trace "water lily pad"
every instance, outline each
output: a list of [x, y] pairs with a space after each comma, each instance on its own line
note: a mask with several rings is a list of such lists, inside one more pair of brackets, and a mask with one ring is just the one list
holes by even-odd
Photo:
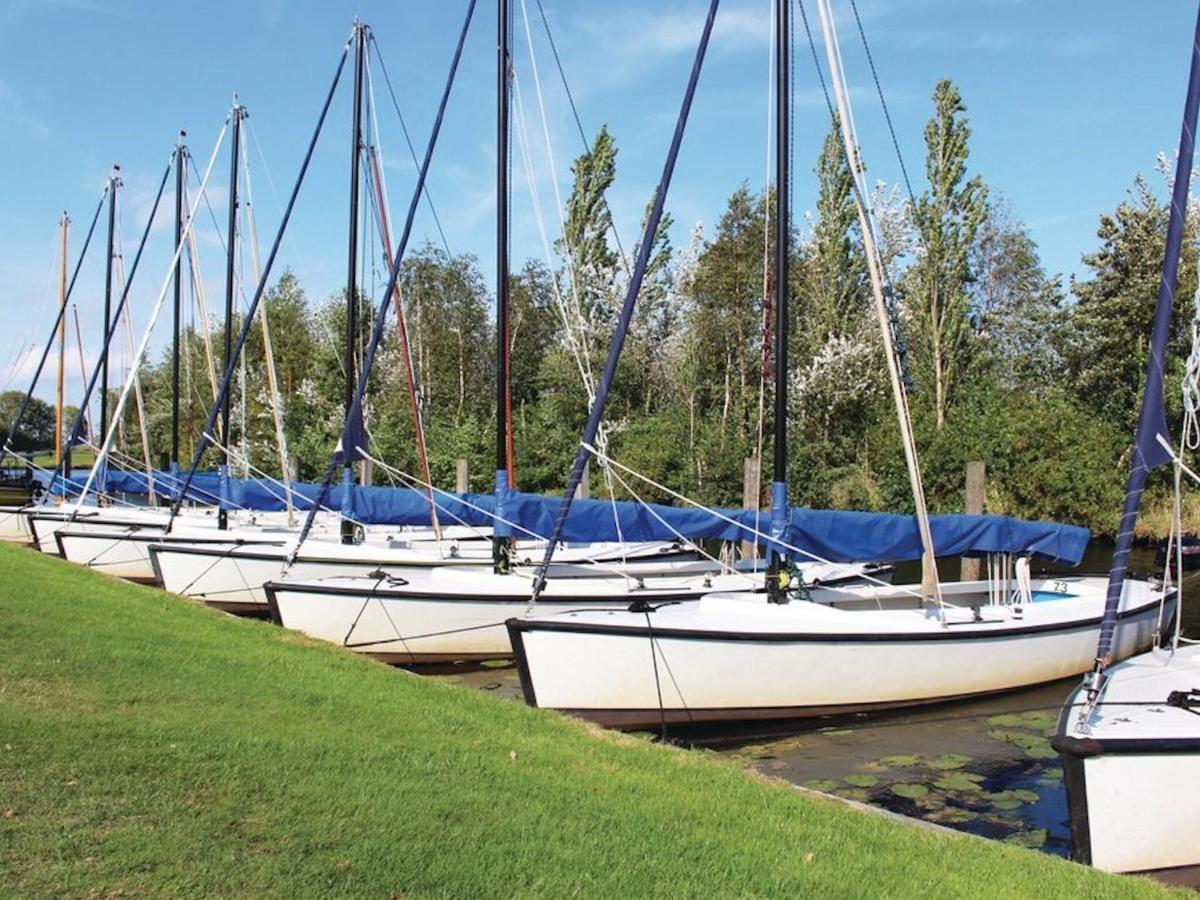
[[838, 786], [838, 782], [828, 779], [811, 779], [803, 783], [803, 786], [808, 789], [825, 793], [829, 793], [835, 790]]
[[991, 807], [993, 810], [1003, 812], [1017, 810], [1023, 805], [1020, 800], [1010, 799], [1008, 800], [1000, 800], [992, 802]]
[[963, 768], [971, 760], [970, 756], [961, 754], [947, 753], [931, 758], [926, 763], [932, 768], [940, 770], [951, 770]]
[[894, 755], [882, 757], [876, 761], [881, 765], [890, 768], [904, 768], [915, 767], [921, 763], [921, 757], [914, 755]]
[[875, 786], [879, 783], [879, 779], [875, 776], [867, 774], [852, 774], [846, 776], [844, 780], [849, 784], [853, 786], [866, 788]]
[[915, 800], [916, 805], [925, 812], [932, 812], [945, 808], [947, 805], [947, 798], [938, 793], [930, 793], [925, 796]]
[[869, 790], [861, 788], [853, 788], [839, 787], [835, 792], [836, 795], [844, 799], [850, 800], [862, 803], [868, 803], [871, 799]]
[[962, 792], [973, 793], [980, 792], [982, 789], [978, 783], [982, 776], [976, 776], [972, 773], [962, 772], [953, 772], [945, 775], [934, 782], [935, 786], [943, 790], [954, 792]]
[[947, 806], [941, 809], [931, 812], [925, 817], [931, 821], [948, 825], [965, 824], [977, 818], [977, 813], [969, 810], [951, 806]]
[[1050, 711], [1032, 711], [1023, 713], [1006, 714], [989, 717], [987, 721], [989, 725], [1005, 728], [1022, 728], [1038, 730], [1045, 730], [1052, 729], [1056, 726], [1057, 718], [1056, 714]]
[[891, 786], [892, 793], [900, 797], [908, 799], [917, 799], [928, 795], [928, 789], [925, 785], [909, 783], [899, 783]]
[[1033, 849], [1039, 849], [1044, 846], [1048, 837], [1048, 829], [1035, 829], [1026, 831], [1019, 831], [1007, 836], [1004, 840], [1008, 843]]
[[480, 663], [481, 667], [490, 669], [499, 668], [509, 668], [513, 665], [510, 660], [500, 659], [495, 659], [491, 660], [485, 660]]
[[1055, 759], [1058, 754], [1053, 749], [1049, 741], [1044, 736], [1008, 729], [1001, 729], [988, 732], [991, 738], [1020, 748], [1025, 754], [1035, 759]]

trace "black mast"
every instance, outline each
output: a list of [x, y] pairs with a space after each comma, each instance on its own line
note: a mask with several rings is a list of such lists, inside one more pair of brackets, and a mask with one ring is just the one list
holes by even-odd
[[[107, 337], [110, 329], [116, 212], [115, 207], [117, 190], [122, 185], [119, 177], [120, 165], [114, 165], [110, 181], [108, 216], [106, 268], [104, 303], [104, 323], [101, 332], [102, 339]], [[108, 415], [109, 355], [106, 345], [102, 360], [100, 397], [101, 401], [100, 420], [100, 441], [104, 442], [108, 429]]]
[[[775, 0], [776, 29], [776, 108], [775, 251], [774, 255], [775, 271], [774, 287], [775, 305], [773, 462], [771, 537], [782, 538], [787, 524], [787, 443], [786, 438], [788, 351], [788, 305], [789, 289], [788, 266], [790, 235], [789, 211], [790, 201], [789, 169], [789, 0]], [[771, 602], [787, 602], [787, 576], [784, 555], [776, 547], [769, 550], [767, 586]]]
[[[175, 267], [173, 294], [172, 384], [172, 414], [170, 464], [172, 469], [177, 468], [179, 460], [180, 373], [181, 288], [182, 258]], [[186, 163], [186, 132], [181, 130], [175, 156], [175, 222], [174, 233], [176, 254], [180, 255], [183, 227], [183, 202], [182, 198]]]
[[[508, 401], [507, 388], [508, 366], [509, 242], [508, 224], [509, 190], [508, 182], [509, 148], [510, 0], [498, 0], [497, 83], [497, 242], [496, 327], [496, 450], [495, 483], [496, 506], [499, 517], [504, 515], [503, 498], [510, 487], [508, 444]], [[493, 534], [493, 569], [498, 573], [508, 572], [512, 545], [511, 529], [497, 518]]]
[[[345, 414], [350, 415], [356, 391], [356, 368], [355, 361], [358, 333], [358, 296], [357, 275], [358, 253], [358, 226], [362, 137], [361, 133], [363, 97], [364, 55], [366, 28], [362, 23], [355, 21], [355, 36], [354, 86], [351, 137], [349, 225], [346, 301], [347, 305], [345, 343]], [[343, 500], [343, 512], [347, 512], [352, 508], [348, 500], [349, 494], [353, 489], [353, 448], [343, 448], [346, 455], [343, 486], [346, 496]], [[343, 513], [341, 525], [342, 544], [352, 544], [355, 538], [354, 521]]]
[[[223, 343], [223, 366], [227, 372], [232, 362], [232, 344], [234, 317], [234, 284], [237, 238], [237, 225], [240, 135], [241, 122], [245, 115], [245, 111], [235, 96], [232, 112], [232, 132], [228, 211], [224, 338]], [[231, 415], [230, 392], [226, 391], [222, 401], [221, 418], [221, 439], [223, 443], [223, 471], [227, 478], [229, 473], [231, 437]], [[218, 527], [225, 530], [228, 525], [227, 511], [222, 503], [218, 513]]]

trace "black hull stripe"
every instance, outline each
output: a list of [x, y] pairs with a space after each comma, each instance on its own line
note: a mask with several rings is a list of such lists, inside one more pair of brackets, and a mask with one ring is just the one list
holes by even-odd
[[[361, 567], [428, 568], [443, 566], [492, 566], [491, 557], [477, 559], [452, 557], [423, 560], [404, 561], [373, 559], [349, 560], [342, 558], [316, 558], [305, 555], [297, 558], [297, 563], [306, 564], [340, 565], [357, 569]], [[688, 551], [674, 551], [670, 553], [633, 557], [635, 562], [696, 561], [696, 555]], [[565, 561], [556, 564], [566, 566], [581, 566], [601, 564], [615, 564], [621, 562], [621, 558], [605, 556], [595, 560]], [[235, 554], [238, 560], [279, 562], [284, 559], [286, 555], [258, 554], [247, 552]], [[218, 555], [201, 548], [184, 546], [170, 547], [169, 552], [174, 554], [210, 556]], [[535, 562], [531, 561], [516, 564], [534, 566]], [[246, 542], [248, 546], [268, 542]], [[151, 541], [152, 545], [165, 541]]]
[[[937, 641], [970, 641], [987, 640], [1090, 629], [1100, 625], [1101, 616], [1082, 620], [990, 630], [875, 633], [831, 633], [809, 632], [787, 633], [759, 633], [688, 629], [654, 626], [653, 631], [656, 641], [672, 640], [710, 642], [771, 643], [875, 643], [882, 642], [905, 643]], [[511, 632], [528, 632], [547, 631], [589, 634], [646, 637], [649, 632], [645, 627], [511, 619], [507, 623]], [[1134, 609], [1121, 612], [1117, 619], [1128, 620], [1158, 609], [1159, 602], [1155, 600]]]

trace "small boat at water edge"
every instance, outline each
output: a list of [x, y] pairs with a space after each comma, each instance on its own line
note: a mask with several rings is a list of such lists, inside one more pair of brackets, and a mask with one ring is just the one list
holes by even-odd
[[[492, 546], [480, 541], [458, 543], [390, 546], [388, 542], [345, 545], [332, 538], [313, 535], [296, 550], [294, 538], [281, 547], [262, 544], [240, 546], [179, 543], [152, 543], [148, 550], [158, 584], [168, 591], [191, 597], [231, 613], [266, 615], [268, 611], [265, 583], [287, 579], [287, 583], [344, 576], [368, 577], [377, 570], [402, 578], [440, 567], [492, 566]], [[604, 572], [600, 564], [633, 565], [645, 572], [660, 573], [697, 566], [697, 554], [686, 543], [670, 541], [648, 541], [636, 543], [601, 542], [565, 545], [557, 556], [556, 574], [596, 574]], [[544, 551], [545, 542], [529, 541], [519, 543], [513, 565], [531, 565], [533, 555]], [[288, 559], [292, 552], [296, 556], [289, 567]]]
[[[526, 702], [620, 728], [752, 719], [797, 718], [925, 704], [1026, 687], [1080, 674], [1089, 668], [1106, 599], [1103, 577], [1072, 576], [1019, 582], [1013, 593], [1000, 593], [990, 580], [942, 584], [944, 608], [923, 602], [910, 586], [817, 588], [809, 599], [771, 604], [762, 593], [714, 593], [691, 603], [641, 603], [623, 610], [593, 610], [511, 619], [507, 622]], [[1122, 602], [1116, 651], [1123, 657], [1148, 649], [1173, 613], [1176, 594], [1155, 582], [1130, 580]]]
[[1074, 860], [1111, 872], [1150, 871], [1200, 865], [1200, 645], [1184, 645], [1172, 650], [1156, 650], [1133, 657], [1108, 669], [1102, 695], [1094, 704], [1089, 703], [1086, 684], [1081, 684], [1064, 705], [1052, 744], [1062, 757], [1070, 817]]
[[[532, 570], [501, 575], [488, 571], [449, 567], [398, 578], [383, 575], [267, 583], [265, 589], [273, 620], [284, 626], [394, 664], [511, 657], [513, 651], [504, 620], [525, 614], [529, 606]], [[763, 589], [764, 574], [747, 564], [742, 571], [723, 572], [710, 561], [700, 561], [668, 572], [656, 572], [637, 562], [623, 566], [624, 574], [603, 566], [572, 567], [556, 564], [537, 608], [547, 615], [572, 610], [625, 609], [632, 603], [668, 604], [692, 601], [714, 590]], [[890, 565], [801, 563], [796, 568], [809, 585], [862, 583], [866, 578], [879, 583], [891, 577]]]
[[[1179, 560], [1184, 571], [1192, 571], [1200, 568], [1200, 536], [1193, 534], [1185, 534], [1179, 541]], [[1160, 568], [1165, 568], [1169, 565], [1174, 567], [1176, 563], [1175, 550], [1169, 539], [1164, 539], [1156, 546], [1155, 565]]]
[[[1127, 580], [1128, 558], [1149, 472], [1170, 463], [1174, 469], [1174, 533], [1182, 534], [1183, 475], [1200, 480], [1181, 456], [1200, 447], [1200, 384], [1200, 290], [1194, 296], [1190, 330], [1192, 343], [1182, 387], [1184, 414], [1177, 451], [1167, 427], [1164, 382], [1180, 257], [1185, 237], [1200, 98], [1200, 14], [1198, 10], [1190, 52], [1190, 70], [1173, 182], [1166, 241], [1136, 432], [1130, 450], [1123, 506], [1108, 579], [1109, 599], [1095, 645], [1091, 670], [1063, 707], [1053, 745], [1062, 756], [1075, 860], [1112, 872], [1142, 872], [1200, 866], [1200, 646], [1184, 639], [1178, 626], [1167, 647], [1120, 662], [1116, 603]], [[1165, 576], [1182, 580], [1187, 539], [1183, 540], [1180, 557], [1164, 552]]]

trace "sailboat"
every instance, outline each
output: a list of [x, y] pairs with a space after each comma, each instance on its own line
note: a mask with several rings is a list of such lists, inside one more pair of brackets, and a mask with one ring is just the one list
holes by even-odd
[[[796, 511], [786, 511], [786, 322], [788, 242], [788, 176], [789, 2], [776, 0], [776, 269], [779, 322], [776, 355], [775, 477], [770, 535], [764, 535], [773, 558], [766, 592], [714, 592], [694, 602], [637, 602], [624, 609], [529, 615], [507, 621], [527, 704], [565, 711], [616, 727], [745, 719], [788, 718], [936, 702], [1041, 683], [1087, 670], [1090, 645], [1106, 605], [1102, 578], [1033, 578], [1028, 557], [1046, 554], [1034, 531], [1004, 530], [989, 547], [1002, 561], [988, 580], [939, 584], [933, 565], [935, 546], [943, 555], [982, 552], [986, 535], [969, 531], [966, 521], [927, 516], [882, 289], [882, 277], [860, 183], [856, 195], [862, 237], [917, 508], [907, 527], [916, 534], [926, 574], [923, 585], [847, 587], [796, 590], [786, 577], [785, 556], [809, 553], [809, 537], [795, 532]], [[1159, 622], [1173, 613], [1174, 592], [1147, 581], [1130, 581], [1112, 610], [1119, 633], [1112, 652], [1125, 657], [1151, 645]], [[858, 157], [849, 129], [844, 78], [834, 46], [829, 0], [818, 2], [846, 154], [854, 171]], [[604, 403], [602, 395], [593, 407], [575, 471], [581, 470]], [[867, 516], [862, 528], [881, 540], [890, 527]], [[622, 333], [618, 331], [605, 373], [615, 368]], [[532, 598], [540, 600], [543, 581], [536, 579]], [[630, 295], [623, 314], [628, 320], [635, 297]], [[1067, 557], [1081, 555], [1086, 536]], [[828, 533], [824, 539], [836, 547], [840, 536]]]
[[[1073, 859], [1112, 872], [1164, 870], [1200, 865], [1200, 645], [1182, 641], [1177, 621], [1175, 635], [1162, 646], [1119, 663], [1113, 636], [1118, 613], [1111, 598], [1122, 595], [1134, 529], [1148, 470], [1172, 461], [1176, 467], [1176, 504], [1184, 465], [1171, 446], [1165, 421], [1163, 379], [1195, 149], [1194, 140], [1200, 96], [1200, 17], [1198, 13], [1176, 168], [1163, 268], [1157, 299], [1146, 381], [1129, 470], [1123, 511], [1107, 585], [1108, 599], [1091, 672], [1066, 700], [1052, 743], [1062, 758], [1070, 817]], [[1182, 581], [1183, 552], [1178, 543], [1168, 565]]]
[[[424, 484], [429, 504], [424, 521], [433, 527], [432, 540], [414, 541], [394, 525], [369, 526], [361, 543], [355, 542], [350, 514], [357, 499], [389, 516], [412, 490], [353, 486], [352, 465], [360, 457], [351, 438], [345, 436], [317, 493], [303, 528], [283, 543], [198, 542], [174, 537], [174, 528], [164, 540], [132, 538], [146, 545], [146, 555], [157, 582], [167, 590], [191, 596], [230, 612], [266, 614], [267, 604], [263, 584], [288, 572], [289, 578], [365, 575], [382, 570], [406, 578], [411, 570], [447, 566], [494, 565], [499, 554], [513, 554], [512, 564], [519, 564], [523, 554], [543, 552], [544, 542], [523, 540], [515, 551], [499, 516], [494, 527], [472, 522], [472, 532], [455, 535], [438, 521], [438, 508], [446, 509], [446, 502], [435, 504], [433, 485]], [[630, 560], [660, 572], [696, 562], [695, 549], [678, 540], [581, 542], [563, 548], [562, 563], [588, 565], [607, 560]], [[347, 340], [347, 422], [361, 416], [363, 386], [391, 304], [396, 301], [395, 284], [439, 128], [435, 125], [417, 188], [412, 197], [407, 223], [394, 254], [385, 237], [385, 251], [395, 258], [377, 316], [363, 376], [355, 384], [355, 346]], [[363, 146], [361, 118], [368, 48], [373, 39], [364, 23], [356, 23], [350, 46], [354, 46], [354, 111], [352, 125], [350, 245], [347, 290], [352, 315], [356, 307], [358, 178]], [[319, 533], [323, 506], [334, 490], [330, 482], [336, 469], [344, 470], [340, 505], [343, 513], [341, 535]], [[502, 417], [497, 430], [501, 444], [508, 430]], [[222, 393], [227, 391], [232, 369], [227, 365]], [[451, 506], [461, 507], [465, 498], [451, 497]], [[357, 326], [348, 325], [348, 334], [357, 338]], [[247, 313], [244, 333], [258, 300]], [[418, 439], [422, 431], [414, 402]], [[442, 101], [444, 109], [454, 70]], [[455, 57], [455, 69], [461, 52], [461, 43]], [[467, 535], [488, 540], [466, 540]], [[203, 441], [195, 459], [204, 451]], [[386, 204], [378, 203], [377, 215]]]

